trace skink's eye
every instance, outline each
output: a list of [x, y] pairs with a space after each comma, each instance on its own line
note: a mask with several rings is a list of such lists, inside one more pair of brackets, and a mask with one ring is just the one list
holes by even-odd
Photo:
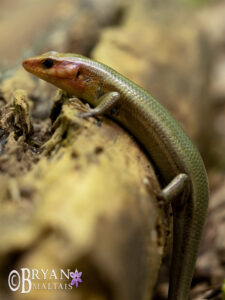
[[42, 63], [43, 67], [47, 69], [51, 68], [54, 64], [54, 61], [53, 60], [48, 58], [49, 59], [45, 59]]
[[76, 78], [79, 78], [81, 75], [81, 71], [79, 69], [78, 72], [76, 74]]

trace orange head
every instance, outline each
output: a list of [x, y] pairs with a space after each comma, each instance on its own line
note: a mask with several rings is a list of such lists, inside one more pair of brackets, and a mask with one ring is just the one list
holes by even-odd
[[32, 57], [27, 59], [23, 61], [23, 66], [27, 71], [48, 82], [49, 82], [65, 91], [78, 97], [88, 101], [94, 105], [96, 100], [103, 94], [105, 93], [105, 86], [101, 83], [105, 80], [102, 80], [105, 74], [100, 74], [98, 70], [98, 63], [93, 63], [93, 61], [83, 56], [75, 54], [65, 54], [59, 53], [52, 51], [39, 56]]

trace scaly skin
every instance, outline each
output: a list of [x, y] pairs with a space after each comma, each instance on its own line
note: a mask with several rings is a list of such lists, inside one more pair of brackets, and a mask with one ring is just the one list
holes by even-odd
[[99, 104], [99, 98], [103, 95], [113, 91], [119, 93], [119, 100], [113, 114], [109, 113], [111, 117], [128, 129], [144, 147], [154, 162], [165, 184], [169, 184], [173, 178], [183, 173], [188, 175], [188, 185], [184, 185], [182, 194], [171, 194], [173, 199], [172, 204], [174, 218], [173, 225], [174, 229], [173, 248], [169, 293], [169, 300], [188, 300], [189, 292], [203, 227], [206, 215], [209, 195], [207, 177], [203, 162], [197, 150], [178, 123], [174, 120], [168, 111], [147, 92], [114, 70], [103, 64], [76, 54], [62, 54], [54, 52], [50, 52], [39, 56], [27, 59], [23, 63], [24, 68], [28, 71], [62, 89], [86, 101], [95, 107]]

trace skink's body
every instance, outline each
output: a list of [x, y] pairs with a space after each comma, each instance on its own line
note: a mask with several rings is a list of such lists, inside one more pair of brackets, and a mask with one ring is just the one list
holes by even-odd
[[144, 90], [120, 74], [105, 65], [82, 56], [73, 54], [62, 54], [50, 52], [40, 56], [25, 60], [23, 64], [28, 71], [78, 97], [85, 100], [95, 107], [99, 105], [99, 99], [113, 91], [116, 96], [115, 109], [111, 116], [129, 130], [144, 147], [154, 162], [166, 186], [179, 174], [186, 174], [188, 179], [182, 193], [177, 193], [172, 190], [172, 203], [174, 218], [173, 224], [174, 230], [173, 253], [170, 280], [169, 299], [178, 300], [187, 300], [194, 268], [207, 209], [208, 199], [208, 182], [203, 162], [197, 150], [179, 125], [162, 105]]

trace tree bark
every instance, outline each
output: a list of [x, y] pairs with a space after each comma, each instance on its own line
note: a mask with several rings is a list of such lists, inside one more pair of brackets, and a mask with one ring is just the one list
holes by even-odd
[[[0, 216], [0, 251], [2, 274], [1, 298], [7, 297], [11, 300], [12, 293], [8, 294], [9, 290], [5, 276], [12, 269], [20, 270], [22, 268], [39, 269], [39, 284], [46, 283], [41, 276], [40, 269], [57, 270], [62, 269], [83, 272], [80, 288], [67, 289], [71, 279], [63, 281], [67, 288], [60, 291], [60, 297], [67, 299], [121, 299], [126, 300], [151, 299], [156, 281], [164, 249], [169, 217], [163, 204], [157, 199], [160, 189], [153, 169], [148, 158], [133, 137], [114, 122], [104, 117], [85, 119], [78, 118], [78, 113], [89, 109], [87, 105], [78, 100], [70, 100], [60, 92], [54, 99], [47, 99], [54, 105], [49, 118], [33, 118], [39, 99], [33, 102], [28, 99], [34, 99], [34, 86], [29, 76], [23, 81], [24, 74], [2, 82], [1, 144], [2, 146], [0, 160], [1, 171], [0, 190], [1, 211]], [[35, 289], [26, 295], [28, 299], [57, 299], [60, 290]], [[24, 299], [20, 289], [13, 295], [14, 299]], [[14, 90], [15, 81], [26, 90]], [[39, 87], [44, 96], [46, 87]]]

